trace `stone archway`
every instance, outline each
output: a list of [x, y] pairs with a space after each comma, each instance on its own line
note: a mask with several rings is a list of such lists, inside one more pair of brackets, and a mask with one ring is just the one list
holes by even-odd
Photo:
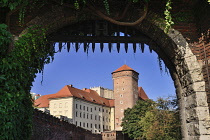
[[[205, 87], [205, 83], [203, 77], [202, 70], [198, 62], [196, 56], [192, 52], [190, 48], [188, 43], [182, 35], [181, 33], [174, 29], [170, 29], [169, 33], [165, 35], [163, 27], [161, 27], [161, 22], [157, 22], [157, 17], [154, 13], [150, 12], [145, 20], [134, 28], [139, 31], [143, 33], [149, 37], [161, 47], [156, 47], [152, 48], [164, 61], [169, 70], [174, 82], [181, 112], [180, 115], [182, 122], [182, 127], [183, 139], [210, 139], [210, 133], [208, 121], [209, 121], [209, 114], [207, 101]], [[71, 25], [77, 22], [77, 18], [72, 14], [68, 14], [71, 13], [71, 10], [67, 11], [63, 11], [62, 7], [54, 7], [54, 11], [49, 11], [41, 15], [36, 17], [28, 22], [27, 23], [27, 27], [38, 23], [45, 27], [50, 27], [48, 34], [52, 33], [67, 25]], [[82, 20], [90, 20], [99, 19], [94, 17], [90, 17]], [[24, 30], [20, 33], [16, 35], [24, 34]], [[63, 15], [64, 12], [67, 15]]]

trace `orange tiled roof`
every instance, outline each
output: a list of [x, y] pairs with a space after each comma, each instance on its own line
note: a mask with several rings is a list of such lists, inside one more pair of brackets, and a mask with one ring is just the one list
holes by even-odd
[[[136, 72], [135, 70], [132, 69], [133, 69], [126, 65], [125, 63], [124, 65], [117, 69], [118, 69], [111, 73], [120, 72], [120, 71], [127, 71], [128, 70], [130, 71], [131, 70], [131, 71], [135, 71]], [[137, 73], [138, 73], [138, 72]]]
[[145, 92], [142, 87], [138, 87], [138, 93], [140, 98], [144, 100], [149, 99], [146, 93]]
[[93, 90], [89, 89], [87, 89], [81, 90], [68, 85], [65, 85], [61, 90], [54, 94], [46, 95], [42, 96], [36, 100], [35, 101], [35, 106], [40, 107], [49, 107], [49, 99], [59, 98], [70, 97], [74, 97], [82, 99], [96, 104], [100, 104], [106, 106], [113, 106], [112, 102], [114, 102], [99, 96], [97, 92]]

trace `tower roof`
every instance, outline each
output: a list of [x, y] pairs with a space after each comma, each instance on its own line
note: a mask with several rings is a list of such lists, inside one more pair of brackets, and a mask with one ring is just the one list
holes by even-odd
[[111, 73], [114, 73], [122, 71], [133, 71], [137, 73], [139, 72], [137, 72], [125, 64], [113, 72]]

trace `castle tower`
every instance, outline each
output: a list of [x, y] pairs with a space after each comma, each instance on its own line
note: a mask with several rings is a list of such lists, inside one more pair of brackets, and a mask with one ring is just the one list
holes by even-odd
[[115, 108], [115, 130], [120, 131], [122, 130], [121, 123], [122, 119], [124, 115], [124, 110], [128, 108], [132, 108], [135, 104], [138, 99], [138, 75], [140, 74], [128, 66], [127, 65], [123, 65], [123, 66], [119, 68], [113, 72], [112, 73], [113, 82], [114, 86], [114, 90]]

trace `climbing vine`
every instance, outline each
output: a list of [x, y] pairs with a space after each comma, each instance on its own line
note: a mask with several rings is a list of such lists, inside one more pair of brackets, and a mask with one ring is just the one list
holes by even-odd
[[[16, 41], [12, 44], [11, 35], [6, 29], [8, 27], [4, 24], [0, 24], [0, 40], [1, 45], [0, 52], [0, 68], [1, 72], [0, 79], [0, 121], [0, 130], [1, 132], [0, 139], [5, 140], [11, 140], [16, 139], [25, 140], [30, 138], [32, 123], [32, 102], [30, 94], [31, 87], [33, 81], [36, 76], [35, 74], [42, 71], [44, 64], [49, 63], [54, 53], [50, 49], [46, 42], [45, 29], [41, 29], [36, 26], [28, 29], [28, 32], [21, 37]], [[13, 49], [8, 54], [8, 46], [13, 45]]]

